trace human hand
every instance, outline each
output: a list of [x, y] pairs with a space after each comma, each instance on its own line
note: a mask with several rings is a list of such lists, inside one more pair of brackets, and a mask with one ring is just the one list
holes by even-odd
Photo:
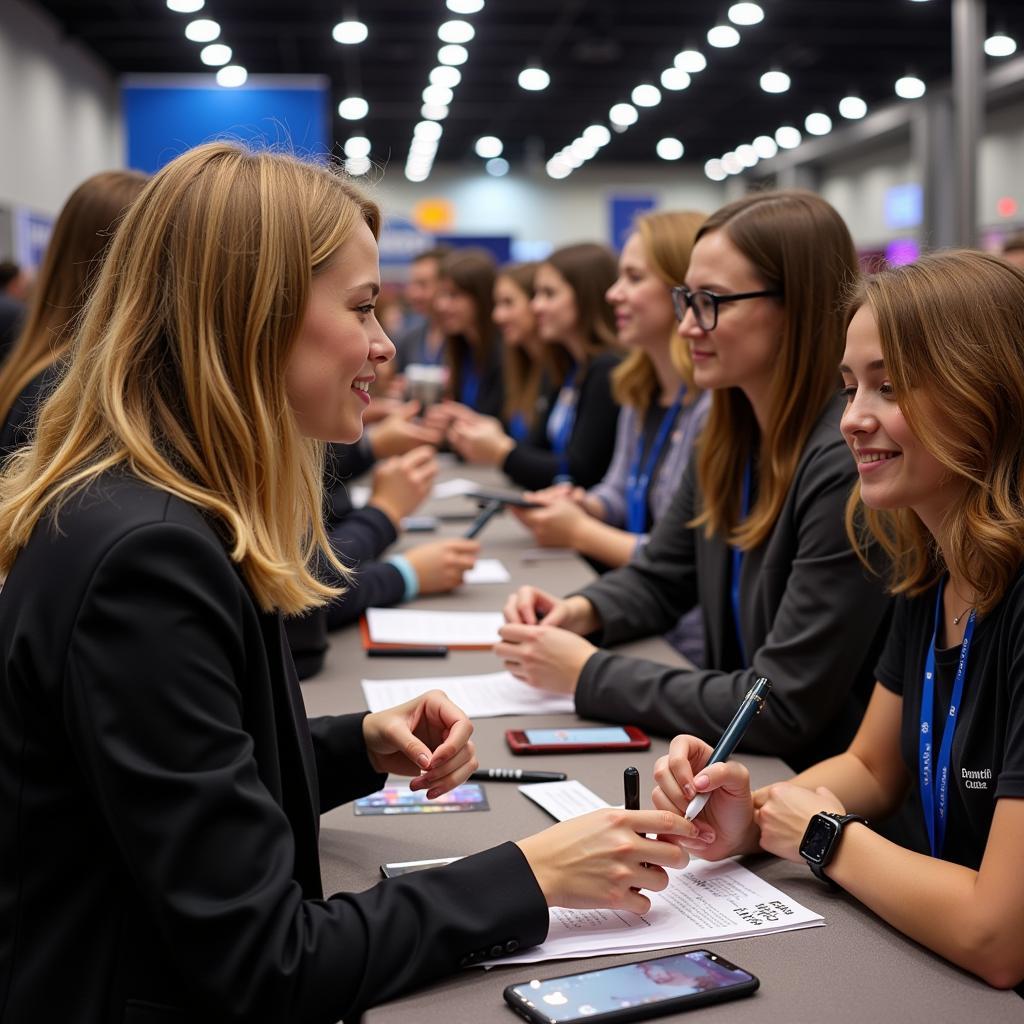
[[398, 529], [402, 518], [412, 513], [430, 494], [438, 469], [435, 450], [431, 446], [424, 445], [411, 450], [404, 455], [391, 458], [377, 465], [374, 471], [372, 490], [368, 503], [386, 513]]
[[550, 626], [559, 626], [581, 635], [595, 631], [600, 625], [593, 607], [587, 599], [579, 595], [561, 599], [528, 584], [521, 587], [508, 598], [503, 609], [503, 613], [507, 622], [535, 625], [541, 622]]
[[468, 463], [500, 467], [515, 446], [515, 441], [507, 435], [499, 422], [490, 418], [478, 416], [472, 419], [453, 422], [449, 428], [446, 435], [450, 446]]
[[440, 593], [449, 591], [462, 584], [464, 573], [473, 567], [480, 550], [480, 544], [474, 540], [456, 539], [446, 539], [419, 545], [403, 553], [417, 575], [420, 594]]
[[[650, 910], [650, 900], [637, 890], [662, 891], [669, 881], [665, 867], [684, 868], [690, 859], [676, 837], [691, 837], [697, 833], [693, 825], [678, 815], [661, 811], [630, 811], [608, 808], [595, 811], [560, 823], [518, 842], [549, 905], [580, 909], [610, 908], [642, 914]], [[646, 833], [657, 833], [658, 839], [647, 839]]]
[[536, 541], [540, 546], [575, 548], [579, 546], [579, 531], [590, 517], [584, 508], [567, 497], [559, 498], [544, 498], [544, 507], [536, 509], [511, 507], [512, 514], [532, 532]]
[[423, 445], [439, 446], [443, 440], [443, 431], [432, 427], [426, 423], [412, 422], [420, 409], [419, 401], [413, 401], [395, 404], [387, 416], [373, 426], [367, 433], [371, 448], [376, 458], [380, 459], [403, 454]]
[[445, 400], [429, 406], [424, 415], [424, 420], [432, 428], [437, 430], [442, 434], [456, 421], [469, 421], [478, 417], [484, 419], [476, 411], [461, 403], [451, 400]]
[[694, 841], [682, 840], [683, 844], [706, 860], [715, 860], [758, 849], [758, 839], [751, 796], [749, 772], [741, 763], [731, 761], [706, 764], [714, 751], [707, 743], [693, 736], [679, 735], [671, 741], [669, 753], [658, 759], [654, 772], [656, 784], [651, 801], [660, 809], [685, 814], [689, 802], [699, 793], [711, 793], [710, 798], [696, 819], [700, 837]]
[[760, 846], [766, 851], [782, 858], [796, 862], [803, 862], [798, 848], [812, 816], [823, 811], [845, 814], [844, 804], [825, 786], [811, 790], [790, 782], [775, 783], [767, 788], [765, 800], [755, 814], [755, 819], [760, 829]]
[[502, 659], [507, 670], [517, 678], [537, 688], [551, 692], [574, 694], [583, 667], [597, 648], [582, 637], [565, 629], [544, 625], [510, 624], [498, 630], [502, 640], [492, 648], [495, 654]]
[[363, 734], [369, 760], [376, 771], [414, 777], [409, 789], [427, 791], [427, 799], [433, 799], [463, 783], [478, 766], [472, 739], [473, 725], [465, 714], [441, 690], [432, 690], [399, 706], [367, 715], [363, 720]]

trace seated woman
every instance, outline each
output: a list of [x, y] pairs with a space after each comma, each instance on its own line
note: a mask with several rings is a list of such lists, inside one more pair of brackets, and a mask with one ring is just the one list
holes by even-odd
[[[756, 193], [721, 208], [700, 227], [683, 286], [676, 290], [681, 334], [689, 344], [696, 386], [713, 391], [707, 424], [678, 490], [638, 556], [565, 601], [528, 586], [509, 599], [498, 653], [517, 676], [548, 690], [575, 692], [577, 710], [585, 716], [636, 724], [667, 735], [684, 730], [718, 735], [757, 676], [766, 675], [776, 684], [770, 703], [746, 740], [747, 749], [771, 753], [801, 767], [845, 747], [863, 716], [889, 604], [877, 580], [869, 579], [845, 539], [842, 510], [856, 474], [838, 432], [837, 373], [844, 332], [842, 295], [857, 275], [857, 258], [848, 230], [833, 208], [811, 192]], [[604, 645], [665, 631], [695, 605], [705, 613], [705, 669], [685, 670], [598, 649], [583, 636], [600, 631]]]
[[548, 414], [526, 441], [518, 441], [504, 432], [499, 422], [482, 417], [455, 415], [447, 435], [450, 445], [469, 463], [499, 467], [517, 484], [534, 491], [565, 480], [585, 487], [595, 485], [605, 474], [613, 451], [618, 408], [611, 394], [610, 375], [620, 359], [611, 314], [603, 296], [617, 276], [614, 255], [604, 247], [596, 244], [579, 244], [554, 251], [536, 270], [532, 307], [541, 339], [552, 348], [554, 377], [547, 400]]
[[352, 1020], [369, 1006], [479, 959], [481, 950], [514, 950], [546, 937], [549, 906], [650, 908], [636, 888], [663, 889], [668, 867], [687, 862], [677, 838], [697, 834], [690, 822], [664, 811], [599, 811], [442, 868], [324, 899], [317, 848], [319, 813], [381, 786], [387, 772], [413, 776], [411, 785], [433, 799], [466, 779], [476, 764], [468, 719], [437, 690], [388, 712], [307, 720], [280, 622], [337, 595], [316, 576], [321, 564], [343, 573], [322, 526], [322, 442], [355, 442], [376, 368], [395, 352], [372, 315], [379, 283], [376, 206], [324, 166], [216, 142], [183, 154], [158, 173], [128, 211], [116, 234], [74, 340], [67, 373], [39, 414], [34, 443], [13, 456], [0, 490], [0, 822], [0, 973], [6, 1015], [13, 1020], [232, 1022]]
[[[706, 217], [701, 213], [674, 211], [640, 216], [619, 260], [619, 276], [606, 295], [615, 315], [619, 342], [631, 352], [612, 374], [613, 395], [621, 407], [612, 463], [602, 482], [588, 491], [561, 486], [530, 495], [547, 506], [542, 510], [512, 510], [542, 546], [571, 547], [605, 568], [625, 565], [647, 541], [652, 524], [664, 513], [678, 487], [709, 408], [709, 395], [687, 385], [693, 377], [689, 354], [677, 333], [670, 287], [684, 280], [696, 234]], [[691, 661], [700, 665], [703, 657], [703, 628], [699, 608], [685, 614], [666, 638]]]
[[[1024, 272], [990, 255], [964, 251], [933, 255], [870, 279], [855, 298], [841, 370], [847, 387], [842, 429], [861, 476], [847, 515], [851, 539], [863, 554], [868, 537], [892, 557], [890, 590], [898, 596], [888, 641], [877, 666], [875, 688], [865, 719], [847, 751], [751, 796], [747, 771], [735, 761], [706, 766], [711, 747], [692, 736], [678, 736], [656, 770], [655, 805], [683, 811], [696, 792], [711, 794], [698, 819], [701, 840], [683, 842], [709, 860], [761, 849], [799, 863], [804, 858], [818, 877], [835, 883], [909, 937], [1001, 989], [1024, 985], [1024, 884], [1020, 869], [1024, 824], [1024, 487], [1020, 427], [1024, 414]], [[907, 849], [883, 838], [870, 825], [907, 801], [915, 828]]]

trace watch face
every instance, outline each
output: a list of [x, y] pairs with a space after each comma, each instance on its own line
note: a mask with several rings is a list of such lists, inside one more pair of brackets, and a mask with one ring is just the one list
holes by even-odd
[[822, 864], [839, 830], [839, 825], [831, 819], [818, 814], [811, 819], [800, 847], [800, 854], [811, 863]]

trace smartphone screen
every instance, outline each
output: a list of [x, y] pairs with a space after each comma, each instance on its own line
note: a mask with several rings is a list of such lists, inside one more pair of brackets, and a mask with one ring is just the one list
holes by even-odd
[[693, 996], [703, 1002], [708, 994], [718, 991], [725, 997], [728, 989], [741, 988], [748, 991], [756, 988], [757, 980], [747, 972], [719, 959], [716, 955], [704, 949], [590, 972], [511, 986], [506, 991], [528, 1004], [539, 1018], [552, 1022], [573, 1022], [593, 1018], [597, 1015]]
[[620, 727], [600, 727], [594, 728], [585, 727], [581, 728], [555, 729], [525, 729], [526, 740], [532, 745], [537, 745], [622, 744], [631, 743], [631, 739], [626, 730]]

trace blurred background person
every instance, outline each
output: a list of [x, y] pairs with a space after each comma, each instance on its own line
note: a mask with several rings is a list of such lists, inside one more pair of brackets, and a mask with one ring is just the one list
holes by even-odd
[[409, 363], [439, 365], [443, 358], [443, 334], [437, 321], [434, 306], [441, 262], [451, 250], [446, 247], [436, 247], [421, 252], [413, 259], [403, 297], [411, 313], [408, 325], [393, 336], [396, 348], [395, 371], [400, 375]]
[[1002, 255], [1003, 259], [1018, 267], [1024, 269], [1024, 232], [1019, 232], [1010, 236], [1003, 242], [1002, 251]]

